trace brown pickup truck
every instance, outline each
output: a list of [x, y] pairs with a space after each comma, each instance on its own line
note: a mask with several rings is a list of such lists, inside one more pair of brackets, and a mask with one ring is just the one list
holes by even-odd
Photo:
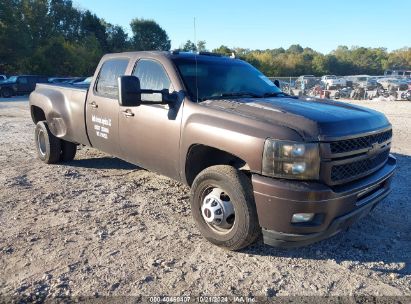
[[334, 235], [371, 211], [390, 191], [390, 182], [396, 166], [396, 160], [390, 153], [392, 134], [391, 125], [383, 114], [358, 106], [326, 100], [296, 98], [283, 93], [266, 77], [251, 65], [239, 59], [223, 57], [208, 53], [150, 52], [131, 52], [104, 56], [98, 66], [89, 88], [46, 84], [39, 84], [30, 96], [30, 107], [35, 129], [35, 140], [39, 158], [47, 163], [73, 160], [77, 144], [91, 146], [134, 164], [182, 182], [191, 187], [191, 205], [193, 218], [202, 234], [212, 243], [233, 250], [242, 248], [254, 242], [261, 233], [266, 244], [282, 247], [295, 247], [309, 244]]

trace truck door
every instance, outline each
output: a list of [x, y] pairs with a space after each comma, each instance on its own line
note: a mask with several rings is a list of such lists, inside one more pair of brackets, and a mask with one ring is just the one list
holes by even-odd
[[[180, 105], [182, 103], [174, 105], [147, 104], [134, 107], [126, 107], [120, 106], [119, 119], [119, 133], [122, 158], [140, 166], [173, 178], [179, 178], [179, 151], [180, 127], [182, 111]], [[141, 59], [137, 61], [133, 74], [139, 78], [141, 89], [148, 89], [157, 90], [168, 89], [171, 93], [175, 90], [169, 76], [163, 66], [159, 61], [152, 59]], [[157, 101], [161, 100], [160, 94], [142, 94], [142, 98], [146, 101]]]
[[92, 146], [100, 150], [116, 156], [119, 155], [118, 120], [119, 105], [118, 102], [118, 85], [117, 78], [125, 73], [129, 60], [128, 58], [114, 58], [107, 60], [103, 63], [93, 86], [89, 90], [86, 102], [86, 122], [89, 139]]
[[25, 76], [21, 76], [17, 78], [17, 93], [19, 94], [23, 94], [29, 92], [29, 88], [30, 86], [29, 82], [29, 78]]

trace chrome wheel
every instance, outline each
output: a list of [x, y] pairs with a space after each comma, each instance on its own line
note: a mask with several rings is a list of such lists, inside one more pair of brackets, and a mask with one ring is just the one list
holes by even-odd
[[45, 135], [43, 130], [40, 130], [38, 133], [37, 138], [38, 148], [41, 155], [44, 156], [46, 155], [46, 142]]
[[201, 208], [201, 213], [204, 220], [211, 228], [220, 233], [228, 233], [232, 228], [234, 224], [235, 218], [235, 213], [234, 206], [229, 197], [222, 189], [218, 188], [209, 188], [203, 200]]

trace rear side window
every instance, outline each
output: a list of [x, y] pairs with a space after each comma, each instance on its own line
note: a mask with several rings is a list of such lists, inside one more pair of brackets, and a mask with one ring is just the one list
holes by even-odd
[[100, 71], [95, 89], [96, 93], [101, 96], [114, 99], [118, 98], [118, 83], [117, 81], [118, 77], [124, 75], [129, 61], [129, 60], [124, 58], [122, 59], [115, 59], [107, 60], [102, 66]]

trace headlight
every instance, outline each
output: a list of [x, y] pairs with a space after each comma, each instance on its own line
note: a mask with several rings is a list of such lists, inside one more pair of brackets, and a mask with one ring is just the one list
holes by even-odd
[[262, 174], [264, 175], [283, 178], [296, 179], [316, 180], [319, 179], [320, 158], [319, 153], [319, 145], [316, 143], [300, 143], [296, 142], [267, 139], [264, 148], [262, 168]]

